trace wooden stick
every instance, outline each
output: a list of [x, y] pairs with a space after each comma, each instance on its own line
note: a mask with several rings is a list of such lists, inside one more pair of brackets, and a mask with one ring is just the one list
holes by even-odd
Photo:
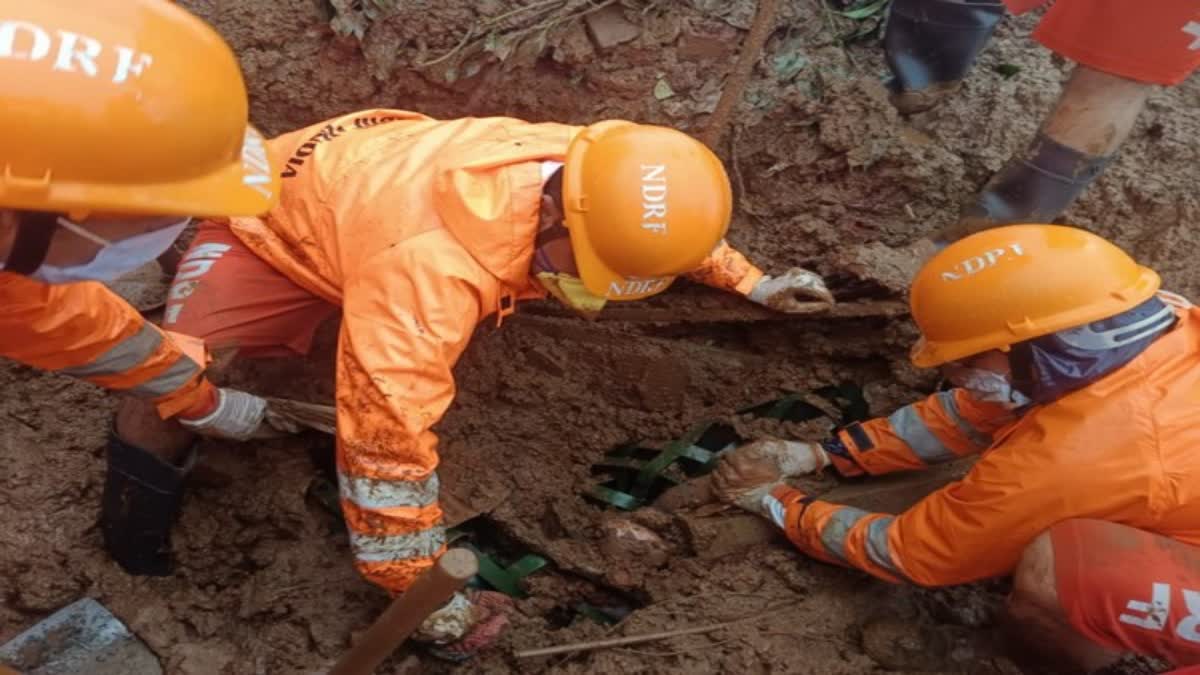
[[779, 0], [758, 0], [758, 7], [747, 37], [743, 45], [736, 64], [727, 79], [718, 102], [700, 139], [715, 151], [732, 116], [742, 99], [755, 62], [757, 61], [767, 40], [774, 28]]
[[558, 646], [519, 651], [514, 654], [518, 658], [527, 658], [553, 655], [563, 653], [595, 650], [637, 644], [654, 641], [680, 636], [712, 632], [762, 618], [768, 613], [761, 613], [753, 616], [726, 622], [704, 626], [680, 629], [636, 636], [567, 644]]
[[440, 557], [432, 568], [419, 577], [410, 588], [393, 602], [361, 637], [360, 641], [329, 671], [329, 675], [371, 675], [379, 665], [415, 631], [428, 616], [443, 605], [478, 572], [478, 562], [473, 552], [465, 549], [452, 549]]

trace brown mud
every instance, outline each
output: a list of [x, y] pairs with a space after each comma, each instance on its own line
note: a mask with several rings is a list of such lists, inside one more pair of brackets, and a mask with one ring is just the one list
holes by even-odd
[[[874, 413], [883, 413], [930, 390], [934, 383], [903, 359], [915, 331], [899, 311], [776, 319], [731, 298], [685, 284], [618, 319], [584, 323], [545, 305], [528, 307], [499, 329], [485, 323], [457, 368], [460, 395], [440, 426], [443, 485], [463, 511], [483, 513], [474, 536], [505, 553], [538, 552], [555, 565], [531, 577], [504, 645], [459, 672], [793, 672], [856, 673], [876, 670], [1017, 673], [993, 644], [1004, 582], [928, 591], [888, 586], [860, 574], [816, 563], [775, 542], [716, 559], [680, 553], [629, 556], [612, 546], [612, 513], [580, 498], [603, 451], [630, 440], [667, 441], [706, 419], [727, 419], [758, 433], [788, 433], [779, 425], [733, 419], [733, 410], [792, 391], [849, 380], [865, 384]], [[0, 641], [84, 594], [100, 599], [159, 654], [168, 673], [314, 673], [335, 659], [388, 601], [352, 571], [340, 522], [305, 496], [316, 470], [309, 456], [330, 447], [321, 436], [242, 445], [208, 442], [174, 540], [180, 567], [172, 578], [134, 579], [122, 574], [103, 554], [96, 522], [103, 475], [103, 446], [115, 400], [89, 386], [5, 363], [0, 369], [0, 502], [6, 522], [0, 537]], [[403, 107], [443, 117], [496, 114], [575, 123], [618, 116], [702, 131], [755, 10], [751, 1], [529, 2], [534, 9], [497, 19], [519, 6], [498, 0], [382, 3], [375, 0], [182, 0], [225, 34], [243, 61], [255, 122], [272, 134], [361, 107]], [[899, 249], [953, 221], [960, 203], [1033, 134], [1071, 67], [1028, 39], [1035, 17], [1006, 21], [961, 93], [941, 108], [905, 120], [889, 106], [878, 78], [883, 71], [876, 41], [842, 47], [837, 36], [854, 28], [809, 0], [781, 1], [776, 24], [722, 147], [740, 201], [729, 239], [770, 272], [801, 264], [826, 275], [841, 300], [899, 301], [911, 259]], [[1195, 81], [1155, 94], [1118, 160], [1065, 218], [1114, 238], [1163, 274], [1173, 290], [1196, 296], [1200, 279], [1191, 269], [1200, 245], [1189, 230], [1200, 215], [1200, 201], [1190, 187], [1200, 182], [1200, 86]], [[323, 360], [247, 363], [230, 375], [230, 382], [267, 395], [327, 402], [332, 390], [328, 338]], [[576, 656], [516, 661], [513, 650], [740, 619], [770, 613], [719, 632]], [[572, 614], [579, 602], [636, 609], [617, 628]], [[652, 515], [639, 515], [642, 527], [670, 530]], [[420, 656], [427, 673], [456, 669]], [[812, 424], [789, 431], [811, 439], [822, 431]], [[1008, 80], [994, 70], [1000, 63], [1020, 66]], [[578, 16], [602, 4], [604, 20]], [[403, 649], [391, 672], [410, 669]]]

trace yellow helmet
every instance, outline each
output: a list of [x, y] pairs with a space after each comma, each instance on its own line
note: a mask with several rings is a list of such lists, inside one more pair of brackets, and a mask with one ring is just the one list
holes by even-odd
[[220, 36], [199, 18], [165, 0], [54, 0], [50, 1], [0, 0], [0, 134], [5, 140], [0, 150], [0, 207], [81, 214], [99, 210], [151, 214], [256, 215], [269, 209], [277, 201], [279, 178], [270, 165], [263, 137], [249, 125], [247, 96], [237, 60]]
[[1139, 265], [1122, 250], [1101, 237], [1078, 228], [1050, 225], [1024, 224], [989, 229], [953, 243], [933, 257], [915, 276], [910, 295], [911, 313], [922, 335], [912, 352], [913, 363], [928, 368], [994, 349], [1006, 351], [1016, 343], [1117, 315], [1149, 299], [1160, 288], [1160, 278], [1154, 271]]
[[634, 300], [665, 291], [679, 274], [693, 270], [709, 255], [724, 236], [731, 218], [732, 198], [728, 177], [719, 159], [701, 142], [677, 130], [622, 121], [609, 121], [591, 125], [578, 134], [569, 144], [563, 174], [564, 215], [580, 277], [590, 293], [612, 300]]

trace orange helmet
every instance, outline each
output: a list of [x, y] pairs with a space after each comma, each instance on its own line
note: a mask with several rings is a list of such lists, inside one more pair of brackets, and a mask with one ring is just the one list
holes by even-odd
[[279, 176], [271, 169], [262, 136], [248, 125], [247, 96], [237, 60], [219, 35], [201, 20], [165, 0], [56, 0], [50, 1], [0, 0], [0, 134], [5, 140], [0, 149], [0, 207], [42, 211], [64, 211], [76, 216], [97, 210], [145, 214], [256, 215], [268, 210], [277, 200]]
[[581, 280], [590, 293], [613, 300], [634, 300], [665, 291], [677, 275], [694, 269], [708, 256], [724, 236], [731, 218], [732, 198], [728, 177], [719, 159], [701, 142], [675, 129], [610, 120], [591, 125], [578, 134], [569, 145], [562, 175], [565, 218]]
[[1015, 225], [986, 230], [955, 242], [937, 254], [918, 273], [911, 287], [911, 313], [922, 335], [912, 352], [913, 363], [920, 367], [932, 367], [994, 349], [1006, 351], [1016, 343], [1119, 314], [1149, 299], [1160, 287], [1160, 278], [1153, 270], [1140, 266], [1119, 248], [1099, 236], [1078, 228], [1049, 225]]

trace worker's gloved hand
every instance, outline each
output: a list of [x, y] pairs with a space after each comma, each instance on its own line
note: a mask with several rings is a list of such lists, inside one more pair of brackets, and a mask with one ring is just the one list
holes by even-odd
[[221, 387], [216, 393], [214, 406], [203, 415], [189, 418], [180, 417], [179, 421], [186, 428], [202, 435], [241, 441], [253, 438], [270, 438], [298, 432], [302, 429], [296, 424], [271, 413], [266, 399], [245, 392]]
[[494, 645], [509, 625], [509, 617], [515, 609], [513, 601], [502, 593], [472, 589], [455, 595], [448, 603], [428, 617], [414, 636], [415, 640], [428, 643], [430, 653], [439, 658], [455, 662], [461, 662]]
[[833, 303], [834, 299], [821, 277], [810, 271], [796, 267], [779, 276], [764, 275], [755, 285], [747, 297], [752, 301], [780, 312], [794, 312], [805, 311], [813, 301]]
[[784, 478], [810, 474], [821, 470], [830, 464], [830, 458], [818, 444], [771, 439], [764, 439], [741, 446], [723, 455], [712, 477], [713, 492], [721, 500], [753, 512], [763, 512], [763, 498], [775, 488], [784, 484]]

